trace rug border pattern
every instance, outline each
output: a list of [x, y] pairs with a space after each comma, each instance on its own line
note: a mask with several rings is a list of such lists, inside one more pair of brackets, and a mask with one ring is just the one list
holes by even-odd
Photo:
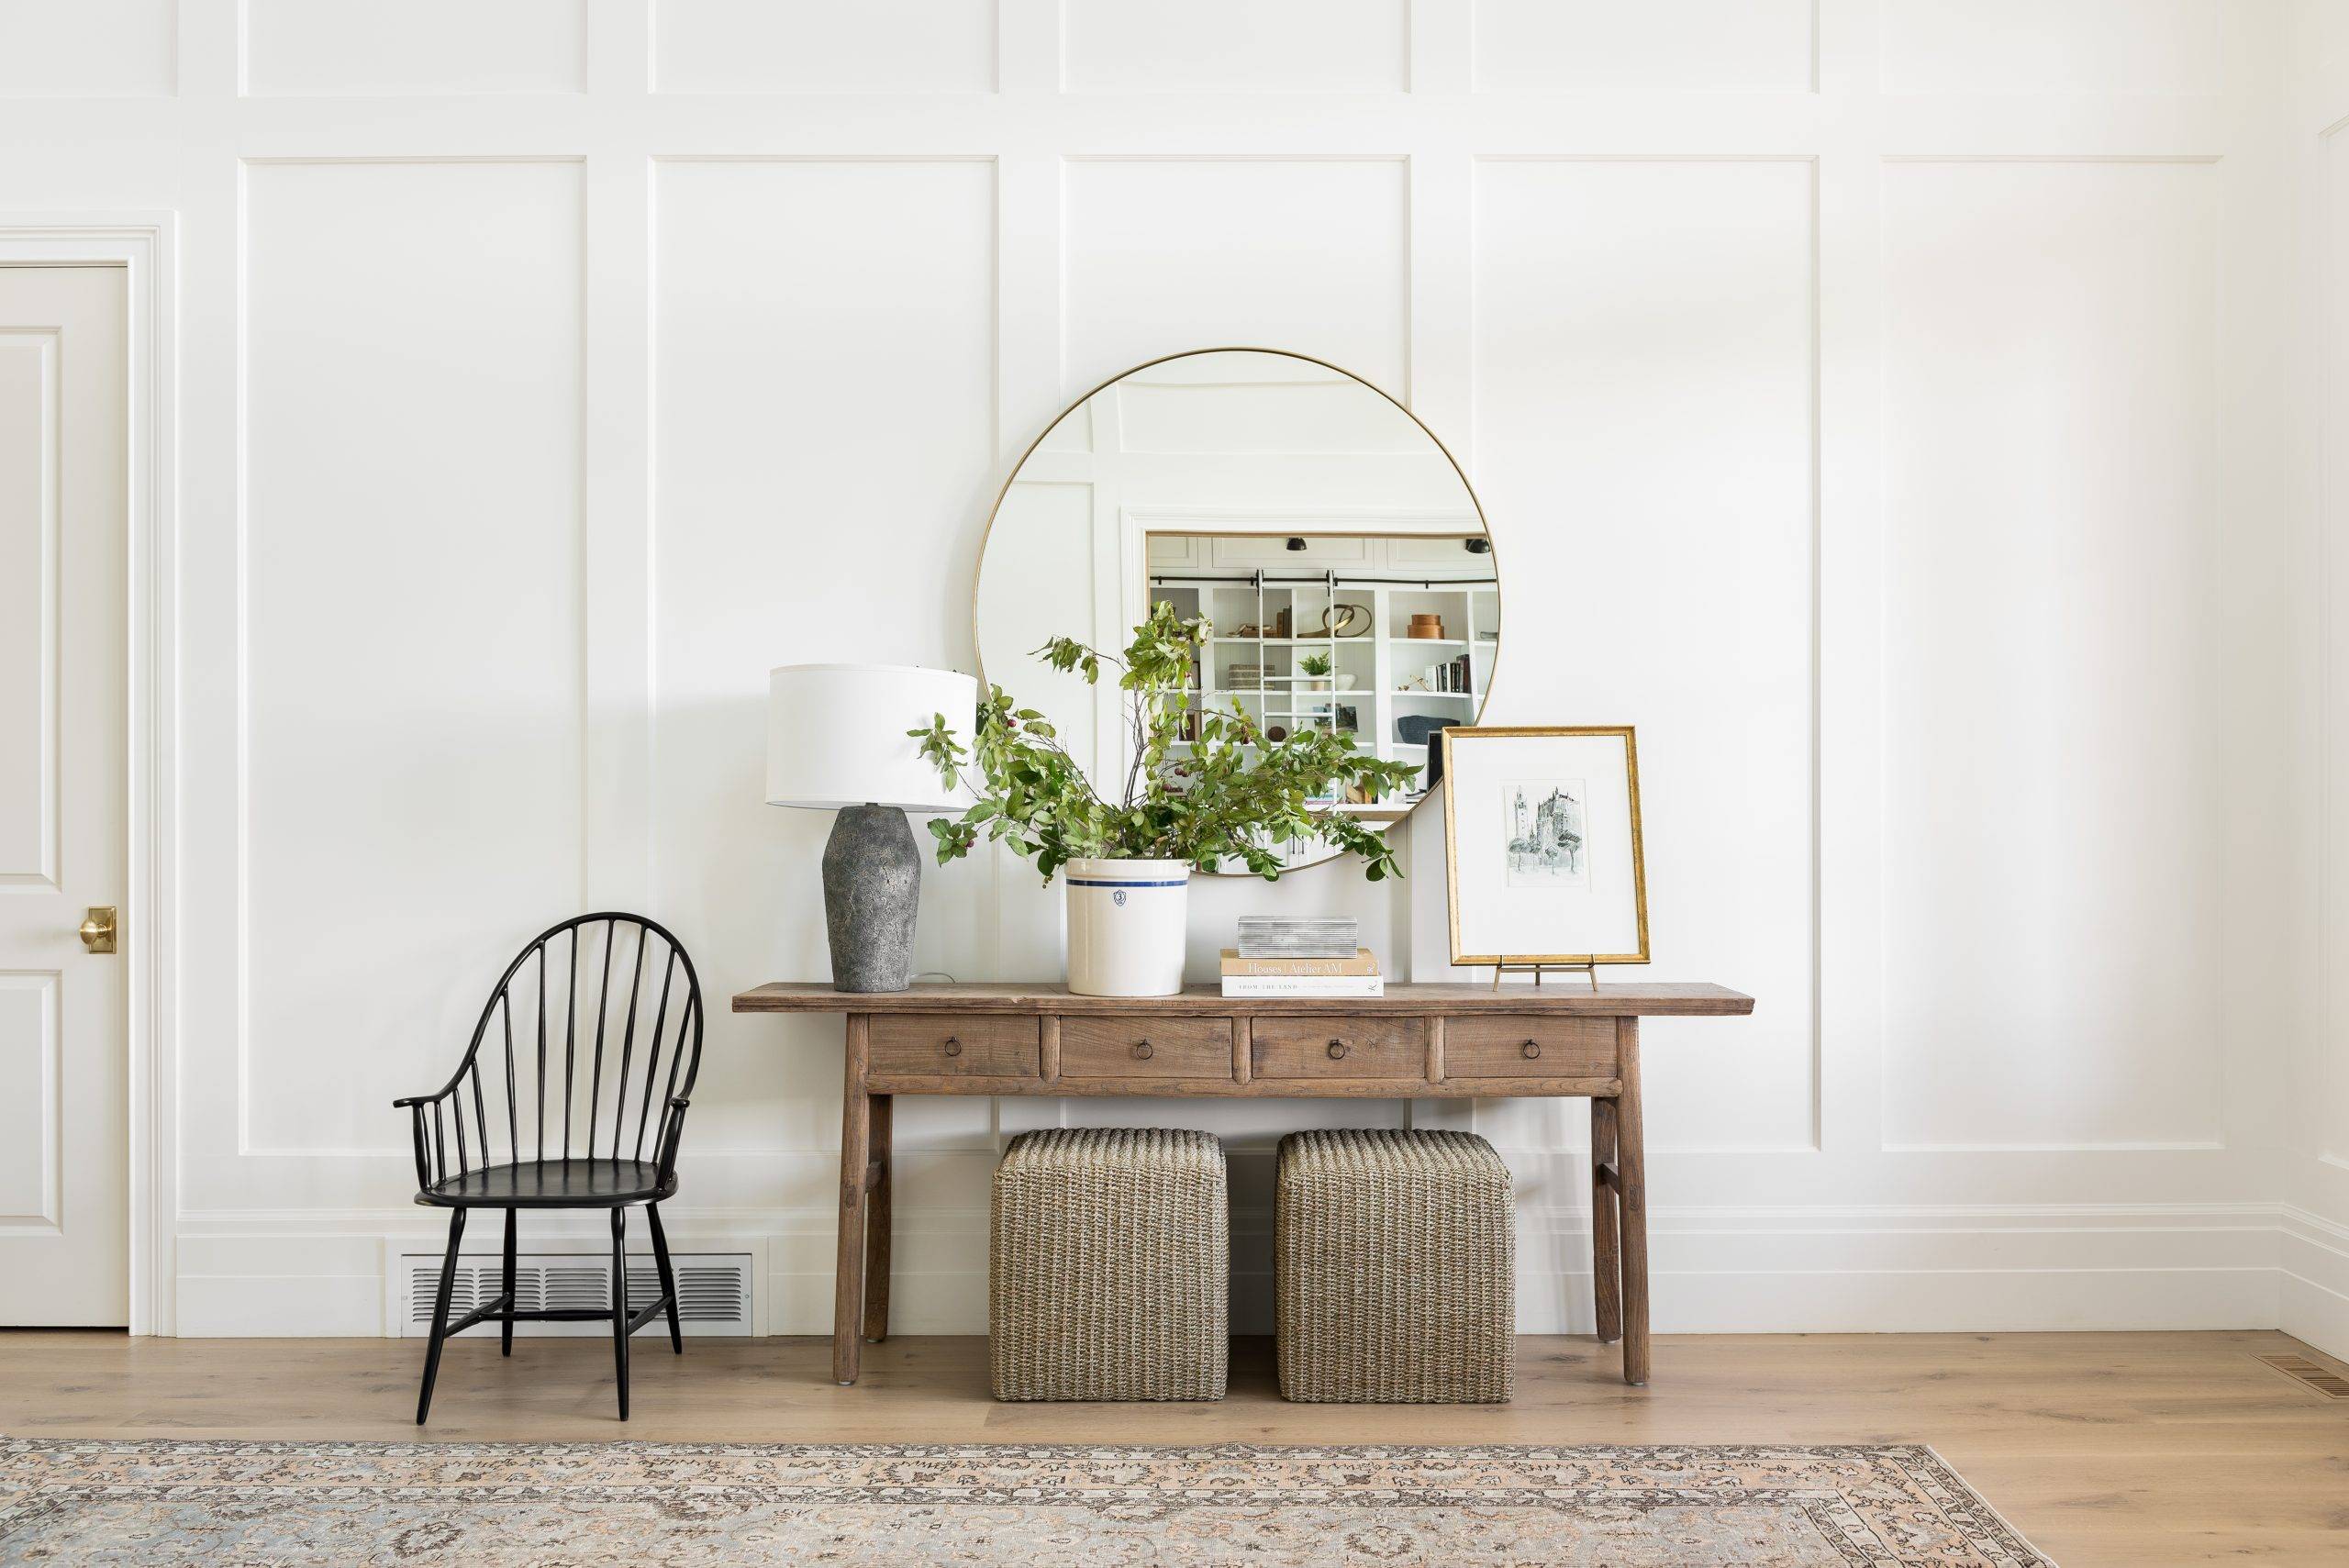
[[[979, 1468], [1009, 1461], [1077, 1466], [1386, 1465], [1439, 1467], [1622, 1464], [1662, 1469], [1696, 1462], [1756, 1464], [1813, 1459], [1891, 1466], [1985, 1562], [2001, 1568], [2054, 1567], [1928, 1444], [1613, 1444], [1340, 1445], [1316, 1444], [780, 1444], [621, 1441], [444, 1442], [225, 1439], [0, 1437], [0, 1485], [25, 1461], [153, 1455], [159, 1460], [427, 1462], [443, 1465], [509, 1466], [516, 1462], [724, 1459]], [[921, 1505], [952, 1504], [1095, 1507], [1144, 1499], [1176, 1507], [1275, 1502], [1329, 1505], [1356, 1502], [1392, 1507], [1557, 1507], [1590, 1503], [1642, 1508], [1757, 1501], [1798, 1508], [1845, 1562], [1859, 1568], [1901, 1563], [1843, 1494], [1831, 1485], [1366, 1485], [1268, 1481], [1255, 1485], [1217, 1480], [1062, 1485], [923, 1485], [900, 1481], [819, 1482], [504, 1481], [490, 1475], [439, 1476], [429, 1484], [317, 1480], [298, 1484], [303, 1494], [332, 1498], [634, 1501], [684, 1489], [700, 1496], [747, 1501]], [[103, 1501], [190, 1501], [249, 1499], [262, 1484], [233, 1481], [35, 1485], [0, 1502], [0, 1542], [72, 1505]]]

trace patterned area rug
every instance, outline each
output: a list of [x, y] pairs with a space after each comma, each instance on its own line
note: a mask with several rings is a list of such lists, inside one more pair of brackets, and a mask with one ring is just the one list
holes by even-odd
[[701, 1563], [1319, 1565], [2041, 1565], [2048, 1563], [1926, 1447], [1212, 1448], [590, 1444], [473, 1445], [0, 1439], [0, 1562], [164, 1565], [455, 1563], [497, 1568]]

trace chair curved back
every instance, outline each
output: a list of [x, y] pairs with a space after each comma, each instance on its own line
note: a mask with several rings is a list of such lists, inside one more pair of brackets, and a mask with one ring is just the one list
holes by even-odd
[[697, 976], [689, 955], [665, 928], [641, 915], [609, 911], [577, 916], [548, 929], [522, 949], [495, 984], [455, 1073], [439, 1092], [411, 1100], [419, 1187], [495, 1164], [601, 1159], [654, 1161], [663, 1180], [673, 1173], [684, 1118], [698, 1069], [705, 1014]]

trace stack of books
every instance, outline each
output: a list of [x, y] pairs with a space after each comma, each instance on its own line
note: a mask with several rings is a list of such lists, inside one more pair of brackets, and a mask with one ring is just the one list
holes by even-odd
[[1242, 917], [1237, 948], [1223, 950], [1221, 967], [1222, 995], [1228, 997], [1310, 996], [1346, 997], [1383, 995], [1384, 981], [1373, 953], [1355, 945], [1356, 922], [1349, 917]]

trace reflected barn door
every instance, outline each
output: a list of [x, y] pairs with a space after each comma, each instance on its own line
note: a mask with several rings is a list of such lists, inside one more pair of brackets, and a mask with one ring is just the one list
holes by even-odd
[[118, 915], [127, 886], [127, 272], [108, 266], [0, 266], [0, 1325], [124, 1325], [128, 1319], [125, 962], [89, 917], [93, 908]]

